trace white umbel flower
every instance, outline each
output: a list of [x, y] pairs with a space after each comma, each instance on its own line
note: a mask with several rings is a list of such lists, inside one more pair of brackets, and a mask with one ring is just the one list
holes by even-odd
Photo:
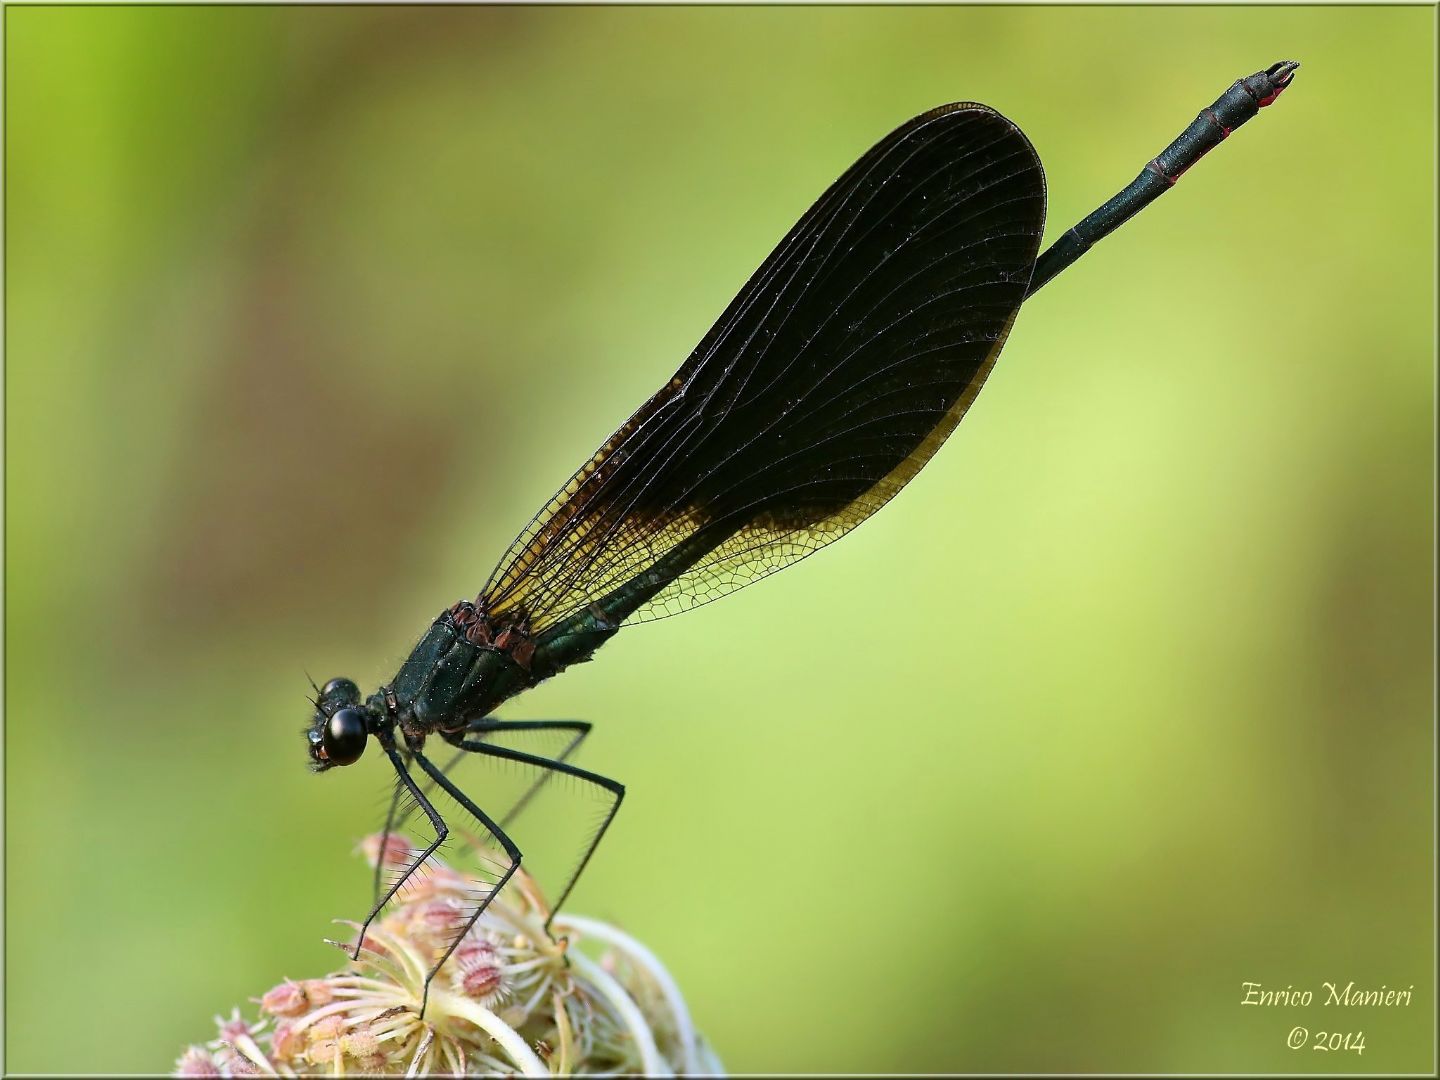
[[[430, 929], [475, 890], [475, 883], [437, 860], [427, 881], [369, 930], [359, 960], [324, 978], [283, 982], [258, 999], [262, 1020], [248, 1025], [237, 1012], [217, 1020], [219, 1036], [204, 1046], [189, 1046], [176, 1064], [176, 1076], [519, 1075], [534, 1077], [580, 1074], [723, 1075], [723, 1067], [695, 1030], [676, 984], [650, 951], [620, 930], [592, 919], [557, 913], [548, 936], [544, 927], [548, 912], [529, 879], [520, 871], [479, 918], [432, 982], [423, 1021], [419, 1015], [425, 979], [435, 956]], [[362, 845], [372, 863], [381, 856], [378, 836]], [[598, 960], [577, 946], [590, 942], [600, 950]]]

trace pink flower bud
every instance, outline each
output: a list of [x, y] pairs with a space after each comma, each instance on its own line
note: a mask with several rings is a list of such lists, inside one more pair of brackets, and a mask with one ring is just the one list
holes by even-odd
[[420, 904], [414, 908], [410, 917], [412, 934], [418, 939], [437, 945], [453, 940], [463, 925], [465, 913], [461, 905], [451, 899], [436, 899]]
[[288, 980], [266, 992], [260, 1000], [261, 1009], [275, 1016], [297, 1016], [306, 1011], [310, 1003], [305, 988], [302, 984]]
[[263, 1071], [252, 1059], [231, 1047], [221, 1051], [221, 1055], [224, 1060], [224, 1070], [230, 1077], [246, 1077], [263, 1075]]
[[327, 981], [323, 979], [307, 980], [301, 984], [310, 1009], [319, 1008], [331, 1003], [334, 999], [333, 989]]
[[456, 982], [458, 990], [467, 996], [483, 1002], [493, 1000], [503, 995], [504, 987], [503, 973], [499, 967], [491, 964], [478, 964], [463, 970]]
[[215, 1017], [219, 1032], [219, 1040], [225, 1043], [233, 1043], [243, 1038], [248, 1038], [251, 1034], [251, 1028], [240, 1016], [238, 1008], [235, 1008], [229, 1018]]
[[498, 950], [490, 941], [470, 939], [460, 944], [452, 955], [452, 962], [461, 969], [484, 964], [498, 963]]
[[196, 1046], [190, 1046], [176, 1063], [175, 1076], [185, 1078], [209, 1078], [222, 1076], [221, 1070], [206, 1051]]
[[271, 1044], [273, 1055], [282, 1060], [291, 1059], [303, 1052], [306, 1044], [306, 1038], [303, 1032], [296, 1029], [295, 1025], [289, 1021], [279, 1021], [271, 1033]]
[[408, 866], [416, 855], [409, 839], [403, 835], [392, 833], [387, 837], [382, 834], [373, 834], [365, 838], [361, 843], [360, 848], [368, 864], [373, 867], [383, 858], [383, 866], [402, 869]]

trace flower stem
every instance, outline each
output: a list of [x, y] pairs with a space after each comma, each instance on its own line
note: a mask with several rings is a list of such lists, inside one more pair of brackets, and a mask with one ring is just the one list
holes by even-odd
[[659, 1052], [649, 1026], [636, 1004], [615, 979], [597, 963], [576, 949], [568, 953], [572, 964], [607, 1000], [629, 1029], [641, 1057], [642, 1072], [651, 1077], [673, 1077], [673, 1073]]
[[489, 1010], [465, 998], [431, 987], [430, 1000], [440, 1009], [469, 1021], [482, 1029], [499, 1043], [523, 1076], [549, 1078], [551, 1074], [549, 1069], [534, 1052], [520, 1034]]
[[678, 1040], [684, 1054], [683, 1070], [687, 1075], [705, 1071], [698, 1060], [697, 1043], [692, 1020], [676, 983], [654, 954], [637, 940], [614, 927], [586, 917], [565, 914], [557, 916], [556, 921], [579, 931], [582, 936], [589, 937], [625, 952], [644, 969], [660, 989], [674, 1018]]

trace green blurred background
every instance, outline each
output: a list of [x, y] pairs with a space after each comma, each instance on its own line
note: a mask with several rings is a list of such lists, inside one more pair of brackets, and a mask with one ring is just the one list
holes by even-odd
[[[329, 919], [363, 913], [369, 874], [351, 853], [389, 783], [380, 761], [316, 779], [304, 767], [305, 673], [384, 680], [440, 608], [475, 592], [514, 533], [559, 483], [678, 364], [770, 248], [824, 187], [884, 132], [918, 111], [959, 98], [992, 103], [1029, 133], [1049, 173], [1051, 239], [1115, 190], [1236, 77], [1292, 55], [1305, 63], [1293, 89], [1161, 201], [1025, 307], [989, 387], [956, 436], [901, 497], [856, 534], [795, 571], [692, 615], [624, 632], [597, 660], [517, 700], [510, 717], [587, 717], [599, 725], [583, 761], [629, 784], [630, 798], [572, 906], [623, 923], [666, 960], [732, 1070], [1428, 1071], [1432, 1061], [1433, 8], [531, 9], [6, 9], [6, 984], [9, 1070], [162, 1071], [230, 1005], [334, 965]], [[1312, 987], [1331, 979], [1416, 988], [1413, 1007], [1351, 1014], [1241, 1007], [1242, 981]], [[1287, 1050], [1292, 1025], [1366, 1032], [1364, 1056]]]

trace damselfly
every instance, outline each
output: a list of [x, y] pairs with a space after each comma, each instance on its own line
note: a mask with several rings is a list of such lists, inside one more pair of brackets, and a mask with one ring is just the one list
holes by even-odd
[[[392, 681], [365, 699], [350, 679], [333, 679], [317, 692], [308, 748], [316, 771], [356, 762], [374, 736], [398, 777], [385, 837], [418, 806], [435, 831], [434, 842], [395, 861], [381, 844], [375, 902], [354, 946], [357, 957], [373, 919], [451, 832], [430, 796], [442, 792], [462, 810], [486, 850], [484, 881], [443, 927], [426, 985], [523, 859], [509, 825], [553, 777], [563, 777], [594, 795], [600, 812], [552, 906], [562, 906], [623, 800], [624, 787], [568, 760], [591, 727], [579, 721], [502, 721], [493, 710], [518, 693], [590, 656], [624, 624], [657, 619], [707, 603], [797, 562], [855, 527], [891, 499], [926, 463], [964, 416], [991, 370], [1022, 303], [1101, 239], [1173, 185], [1184, 171], [1288, 87], [1298, 64], [1286, 61], [1236, 82], [1124, 189], [1038, 254], [1047, 202], [1042, 164], [1023, 132], [996, 111], [974, 103], [948, 104], [912, 119], [881, 140], [824, 193], [759, 268], [675, 375], [613, 434], [523, 529], [476, 598], [442, 611]], [[506, 763], [523, 778], [517, 790], [487, 812], [451, 779], [453, 763], [472, 754]], [[459, 753], [443, 768], [425, 750], [432, 735]], [[552, 754], [521, 749], [524, 738], [549, 735], [559, 740]]]

